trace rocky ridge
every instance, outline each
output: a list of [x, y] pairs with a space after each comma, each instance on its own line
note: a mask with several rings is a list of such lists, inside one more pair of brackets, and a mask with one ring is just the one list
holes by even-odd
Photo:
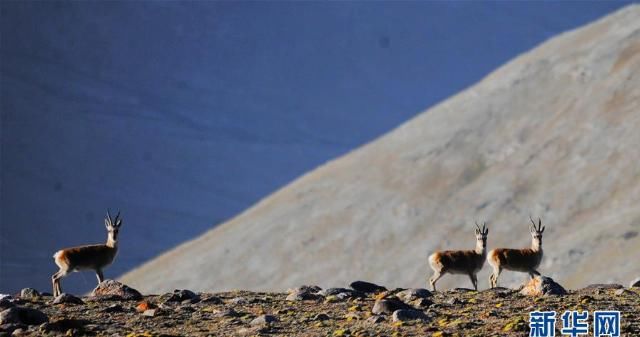
[[[216, 293], [197, 293], [183, 289], [160, 295], [148, 295], [135, 299], [129, 296], [110, 295], [84, 296], [78, 301], [60, 302], [48, 295], [31, 291], [14, 296], [4, 295], [0, 301], [0, 336], [45, 336], [49, 335], [82, 336], [263, 336], [277, 335], [298, 336], [476, 336], [522, 336], [528, 333], [528, 313], [535, 310], [589, 310], [618, 310], [622, 312], [622, 335], [629, 336], [640, 334], [640, 287], [625, 288], [620, 285], [598, 284], [559, 295], [548, 294], [536, 296], [528, 296], [508, 288], [497, 288], [480, 291], [458, 288], [433, 293], [425, 289], [395, 289], [371, 288], [371, 292], [345, 288], [332, 288], [324, 289], [314, 286], [302, 286], [291, 289], [286, 293], [235, 291]], [[553, 281], [542, 279], [531, 283], [546, 284]], [[112, 288], [126, 289], [119, 285], [111, 284]], [[558, 320], [556, 328], [561, 326]]]

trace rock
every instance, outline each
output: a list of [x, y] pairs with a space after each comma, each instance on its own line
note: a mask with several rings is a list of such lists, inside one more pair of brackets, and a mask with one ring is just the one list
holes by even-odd
[[421, 308], [425, 308], [431, 306], [433, 303], [434, 302], [429, 299], [425, 298], [421, 298], [417, 299], [407, 303], [407, 304], [411, 305], [415, 307]]
[[300, 287], [292, 290], [288, 296], [286, 298], [287, 301], [295, 301], [312, 300], [316, 300], [322, 297], [314, 290], [314, 289], [306, 287]]
[[180, 302], [184, 304], [187, 304], [184, 302], [191, 303], [196, 303], [200, 301], [200, 296], [193, 292], [189, 290], [183, 289], [185, 290], [179, 290], [177, 288], [167, 300], [169, 302]]
[[404, 309], [410, 310], [414, 309], [414, 308], [397, 299], [391, 298], [387, 298], [385, 299], [377, 300], [374, 305], [372, 309], [372, 314], [381, 314], [383, 313], [392, 314], [394, 311]]
[[254, 326], [257, 325], [270, 325], [270, 324], [278, 321], [278, 320], [275, 316], [271, 315], [262, 315], [257, 317], [250, 322], [250, 325]]
[[622, 289], [618, 289], [613, 293], [618, 296], [627, 295], [632, 295], [636, 296], [638, 295], [634, 292], [624, 288], [620, 288]]
[[120, 312], [124, 311], [121, 305], [119, 304], [114, 304], [107, 307], [102, 310], [103, 312], [108, 313]]
[[15, 306], [13, 299], [11, 296], [6, 295], [5, 297], [0, 297], [0, 310], [3, 310]]
[[31, 325], [39, 325], [48, 322], [49, 320], [46, 314], [38, 310], [29, 308], [21, 307], [12, 307], [0, 312], [0, 324], [5, 324], [9, 323]]
[[85, 326], [91, 322], [83, 319], [69, 319], [65, 318], [49, 323], [45, 323], [40, 326], [40, 330], [47, 332], [53, 331], [60, 332], [65, 332], [71, 329], [74, 330], [83, 330]]
[[342, 300], [354, 298], [363, 298], [367, 296], [364, 293], [350, 289], [344, 288], [330, 288], [317, 292], [319, 296], [327, 297], [331, 297], [335, 300]]
[[416, 320], [421, 320], [425, 321], [427, 320], [427, 316], [421, 311], [417, 310], [413, 310], [401, 309], [402, 310], [397, 310], [393, 312], [392, 317], [392, 321], [395, 322], [400, 322]]
[[353, 290], [345, 288], [327, 288], [327, 289], [319, 291], [318, 294], [324, 297], [335, 295], [340, 294], [338, 293], [352, 292]]
[[304, 292], [317, 293], [323, 290], [319, 286], [311, 285], [303, 285], [301, 286], [296, 288], [288, 289], [287, 291], [288, 293], [297, 292]]
[[216, 317], [239, 317], [240, 315], [239, 313], [232, 309], [226, 309], [224, 310], [218, 310], [213, 312], [213, 316]]
[[455, 305], [463, 303], [459, 299], [455, 297], [451, 297], [446, 301], [444, 302], [450, 305]]
[[320, 314], [316, 314], [313, 318], [313, 320], [318, 321], [320, 321], [329, 320], [330, 318], [327, 314], [323, 313], [318, 313]]
[[0, 324], [0, 336], [3, 336], [2, 334], [4, 331], [5, 335], [4, 336], [8, 336], [14, 331], [18, 329], [23, 329], [28, 327], [24, 324], [20, 324], [8, 323], [6, 324]]
[[158, 309], [148, 309], [143, 312], [142, 315], [148, 317], [153, 317], [157, 315], [158, 311]]
[[229, 301], [230, 304], [241, 305], [245, 305], [249, 304], [249, 300], [248, 300], [244, 297], [236, 297], [230, 300]]
[[396, 298], [397, 297], [402, 300], [402, 301], [407, 302], [413, 301], [417, 299], [425, 299], [433, 296], [431, 292], [426, 289], [418, 288], [414, 289], [409, 289], [403, 290], [397, 293], [396, 294]]
[[640, 278], [638, 278], [634, 280], [630, 283], [629, 287], [631, 288], [634, 287], [640, 287]]
[[377, 285], [373, 283], [362, 281], [355, 281], [350, 284], [350, 286], [353, 290], [369, 294], [370, 293], [377, 293], [388, 290], [385, 287]]
[[370, 324], [377, 324], [385, 321], [386, 320], [383, 316], [377, 315], [373, 315], [365, 320], [365, 323]]
[[561, 295], [566, 295], [567, 293], [565, 289], [561, 285], [557, 283], [552, 279], [548, 277], [542, 276], [537, 276], [532, 279], [524, 286], [520, 292], [520, 294], [527, 296], [538, 296]]
[[222, 304], [224, 303], [222, 299], [220, 297], [214, 296], [210, 296], [206, 298], [201, 300], [202, 303], [213, 304]]
[[40, 296], [40, 294], [36, 289], [32, 288], [23, 288], [20, 293], [20, 297], [23, 298], [27, 298], [31, 299], [32, 298], [36, 298]]
[[147, 301], [141, 301], [136, 307], [136, 311], [140, 313], [143, 313], [148, 310], [157, 308], [156, 306], [151, 303]]
[[101, 299], [109, 299], [116, 298], [126, 300], [140, 300], [143, 298], [140, 292], [121, 283], [117, 281], [108, 279], [100, 283], [92, 292], [92, 296]]
[[24, 336], [26, 334], [26, 330], [23, 328], [17, 328], [12, 332], [11, 336]]
[[53, 300], [52, 304], [84, 304], [83, 300], [73, 295], [65, 293], [62, 293], [57, 297]]

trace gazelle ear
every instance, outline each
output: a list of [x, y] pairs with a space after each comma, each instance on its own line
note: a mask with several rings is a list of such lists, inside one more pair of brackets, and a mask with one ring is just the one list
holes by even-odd
[[109, 220], [106, 218], [105, 217], [104, 224], [105, 222], [105, 227], [108, 229], [110, 226]]
[[484, 234], [484, 235], [488, 235], [489, 231], [488, 227], [487, 229], [486, 227]]
[[541, 233], [543, 233], [546, 227], [547, 226], [543, 226], [541, 230]]
[[116, 227], [120, 228], [118, 227], [120, 227], [122, 223], [122, 219], [121, 218], [117, 220], [115, 226]]
[[475, 233], [476, 235], [480, 234], [479, 230], [477, 229], [475, 229]]

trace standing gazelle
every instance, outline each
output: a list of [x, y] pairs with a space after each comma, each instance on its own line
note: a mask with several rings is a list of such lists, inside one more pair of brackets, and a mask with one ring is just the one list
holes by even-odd
[[115, 257], [117, 252], [117, 240], [119, 229], [122, 223], [119, 212], [113, 220], [107, 210], [107, 218], [105, 218], [105, 224], [108, 234], [106, 244], [87, 245], [68, 248], [60, 250], [53, 255], [55, 263], [61, 269], [52, 276], [53, 292], [55, 297], [62, 293], [60, 279], [72, 272], [84, 270], [95, 270], [99, 283], [103, 282], [103, 268], [111, 264]]
[[438, 251], [429, 256], [429, 263], [435, 274], [430, 279], [430, 284], [433, 291], [436, 291], [436, 283], [445, 273], [456, 274], [464, 274], [468, 275], [476, 291], [477, 291], [477, 274], [482, 268], [486, 259], [486, 246], [488, 231], [484, 222], [481, 229], [476, 221], [476, 231], [475, 229], [476, 242], [476, 246], [475, 250], [462, 250]]
[[542, 237], [545, 227], [541, 225], [541, 220], [539, 219], [537, 227], [535, 221], [530, 218], [532, 223], [529, 227], [532, 239], [531, 248], [519, 249], [498, 248], [490, 251], [488, 255], [488, 263], [493, 267], [493, 272], [489, 279], [491, 287], [496, 287], [499, 276], [503, 269], [528, 273], [532, 279], [535, 275], [541, 274], [536, 270], [540, 263], [543, 256], [542, 243]]

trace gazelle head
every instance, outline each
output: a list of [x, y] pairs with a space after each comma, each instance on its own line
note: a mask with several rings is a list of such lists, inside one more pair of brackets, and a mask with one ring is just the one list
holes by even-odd
[[120, 217], [120, 212], [118, 212], [118, 213], [114, 219], [112, 219], [108, 210], [107, 211], [107, 216], [105, 219], [105, 225], [108, 232], [108, 244], [110, 243], [115, 244], [117, 241], [117, 239], [120, 227], [122, 223], [122, 219]]
[[488, 233], [488, 229], [486, 226], [486, 222], [484, 222], [482, 228], [479, 225], [476, 220], [476, 225], [477, 229], [475, 230], [475, 234], [477, 243], [476, 245], [477, 249], [486, 249], [487, 237]]
[[541, 223], [541, 219], [539, 218], [537, 226], [534, 220], [530, 217], [530, 219], [532, 223], [529, 227], [532, 238], [532, 247], [535, 249], [539, 249], [542, 245], [542, 237], [546, 226], [542, 226]]

